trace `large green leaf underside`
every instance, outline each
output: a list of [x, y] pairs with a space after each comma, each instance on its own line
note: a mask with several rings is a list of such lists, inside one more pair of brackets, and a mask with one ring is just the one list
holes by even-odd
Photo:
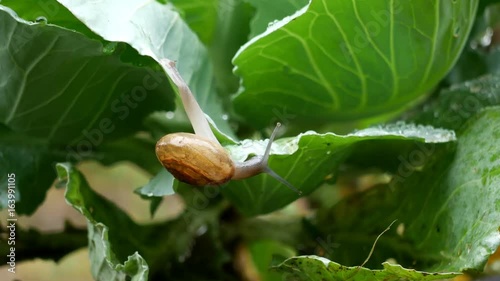
[[80, 144], [86, 152], [104, 141], [127, 135], [142, 128], [142, 118], [156, 110], [167, 110], [173, 107], [173, 95], [165, 95], [170, 91], [167, 80], [164, 75], [148, 68], [137, 67], [121, 62], [119, 56], [104, 52], [102, 44], [98, 41], [92, 40], [80, 34], [57, 26], [27, 22], [17, 17], [10, 9], [0, 6], [0, 41], [5, 43], [0, 51], [0, 121], [14, 131], [42, 139], [51, 144], [66, 145]]
[[[372, 190], [353, 200], [347, 200], [333, 208], [329, 214], [320, 217], [318, 223], [325, 233], [335, 233], [333, 242], [341, 245], [332, 257], [337, 261], [350, 264], [361, 262], [363, 258], [353, 258], [352, 252], [356, 249], [369, 249], [375, 235], [381, 232], [393, 220], [397, 219], [399, 234], [384, 234], [373, 256], [379, 261], [394, 257], [401, 264], [431, 271], [462, 271], [469, 270], [482, 271], [489, 257], [500, 246], [500, 194], [497, 189], [500, 184], [500, 107], [493, 107], [484, 110], [469, 120], [459, 133], [456, 153], [442, 153], [435, 151], [432, 156], [439, 160], [419, 171], [418, 163], [426, 150], [415, 150], [406, 157], [401, 170], [395, 177], [392, 188], [385, 186]], [[352, 241], [353, 234], [361, 241], [354, 245]]]
[[313, 256], [301, 256], [288, 259], [279, 265], [273, 268], [285, 274], [283, 280], [320, 280], [324, 281], [349, 280], [356, 281], [373, 280], [396, 281], [404, 280], [411, 281], [421, 281], [449, 279], [459, 275], [459, 273], [434, 273], [417, 271], [410, 269], [406, 269], [400, 266], [387, 263], [383, 263], [384, 270], [372, 270], [362, 267], [346, 267], [321, 257]]
[[235, 73], [242, 77], [242, 90], [234, 100], [235, 110], [256, 125], [265, 126], [273, 118], [277, 110], [284, 109], [295, 115], [293, 122], [330, 122], [334, 120], [357, 119], [403, 109], [430, 90], [452, 67], [465, 43], [472, 25], [478, 1], [459, 0], [455, 1], [402, 1], [396, 0], [340, 1], [312, 0], [308, 6], [293, 15], [276, 23], [264, 33], [254, 38], [240, 49], [234, 59]]
[[[308, 194], [315, 190], [326, 178], [334, 177], [340, 164], [350, 155], [359, 148], [372, 144], [374, 150], [384, 146], [388, 154], [396, 155], [415, 148], [419, 144], [425, 147], [432, 146], [437, 150], [440, 144], [455, 140], [454, 133], [450, 131], [406, 124], [394, 124], [380, 127], [369, 128], [344, 136], [331, 133], [323, 134], [308, 132], [293, 138], [279, 140], [273, 145], [269, 162], [271, 168], [285, 179], [304, 193]], [[299, 195], [267, 174], [262, 174], [240, 181], [232, 181], [221, 188], [224, 195], [232, 201], [235, 206], [246, 215], [254, 215], [268, 213], [283, 207], [297, 199]], [[235, 161], [242, 162], [251, 155], [263, 155], [267, 141], [244, 140], [238, 146], [226, 146]]]
[[222, 118], [223, 111], [215, 90], [213, 79], [213, 68], [206, 48], [181, 17], [171, 4], [162, 4], [157, 1], [144, 2], [139, 0], [88, 1], [84, 0], [73, 1], [65, 0], [57, 0], [92, 30], [108, 41], [128, 43], [142, 55], [149, 56], [158, 62], [163, 58], [176, 61], [179, 72], [191, 89], [204, 112], [211, 116], [219, 128], [225, 132], [230, 132], [227, 122]]
[[34, 212], [37, 206], [43, 202], [46, 190], [50, 187], [56, 176], [51, 162], [58, 157], [54, 155], [55, 151], [49, 150], [46, 143], [35, 139], [31, 139], [27, 136], [18, 136], [0, 126], [0, 169], [2, 173], [0, 176], [0, 210], [8, 208], [8, 174], [15, 174], [15, 211], [19, 214], [30, 214]]

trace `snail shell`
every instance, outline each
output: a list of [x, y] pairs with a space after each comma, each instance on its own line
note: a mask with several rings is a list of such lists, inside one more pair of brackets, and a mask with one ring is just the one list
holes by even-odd
[[194, 134], [186, 133], [174, 133], [166, 135], [159, 140], [156, 145], [156, 153], [157, 157], [164, 167], [176, 178], [181, 181], [195, 186], [216, 185], [220, 185], [230, 180], [233, 176], [235, 171], [235, 167], [233, 162], [226, 151], [219, 145], [203, 137]]

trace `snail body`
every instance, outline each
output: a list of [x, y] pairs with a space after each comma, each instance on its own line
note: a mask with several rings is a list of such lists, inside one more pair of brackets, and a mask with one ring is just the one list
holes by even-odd
[[156, 153], [157, 157], [164, 167], [176, 178], [181, 181], [195, 186], [216, 185], [221, 185], [232, 179], [238, 180], [248, 178], [263, 173], [267, 173], [300, 195], [302, 193], [268, 167], [268, 161], [272, 143], [281, 124], [278, 123], [269, 140], [264, 155], [256, 156], [244, 162], [233, 162], [228, 153], [221, 145], [213, 133], [204, 114], [189, 88], [175, 67], [175, 62], [167, 59], [162, 59], [160, 62], [165, 71], [177, 87], [186, 112], [196, 134], [184, 133], [174, 133], [163, 136], [156, 144]]

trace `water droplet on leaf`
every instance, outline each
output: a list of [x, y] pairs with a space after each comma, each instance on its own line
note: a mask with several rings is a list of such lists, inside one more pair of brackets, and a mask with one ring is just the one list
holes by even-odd
[[103, 53], [107, 54], [111, 54], [116, 50], [117, 44], [116, 42], [112, 42], [112, 43], [107, 44], [104, 46], [103, 47]]
[[173, 119], [175, 117], [175, 113], [172, 111], [168, 111], [166, 114], [166, 118], [169, 119]]
[[272, 26], [278, 22], [279, 22], [279, 20], [275, 20], [268, 23], [268, 28], [272, 27]]
[[37, 23], [42, 24], [46, 24], [48, 22], [47, 18], [43, 16], [40, 16], [36, 18], [35, 21]]

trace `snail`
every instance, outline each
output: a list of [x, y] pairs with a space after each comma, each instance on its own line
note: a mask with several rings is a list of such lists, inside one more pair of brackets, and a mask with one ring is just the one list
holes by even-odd
[[302, 193], [267, 166], [272, 143], [281, 124], [278, 123], [269, 140], [264, 155], [260, 156], [255, 156], [244, 162], [236, 162], [232, 160], [228, 153], [219, 142], [211, 130], [204, 113], [198, 104], [189, 88], [175, 67], [175, 62], [167, 59], [162, 59], [160, 62], [165, 71], [178, 88], [184, 108], [193, 127], [195, 134], [179, 132], [165, 135], [156, 143], [156, 154], [159, 161], [174, 177], [181, 181], [195, 186], [216, 185], [221, 185], [231, 180], [245, 179], [263, 173], [267, 173], [300, 195]]

